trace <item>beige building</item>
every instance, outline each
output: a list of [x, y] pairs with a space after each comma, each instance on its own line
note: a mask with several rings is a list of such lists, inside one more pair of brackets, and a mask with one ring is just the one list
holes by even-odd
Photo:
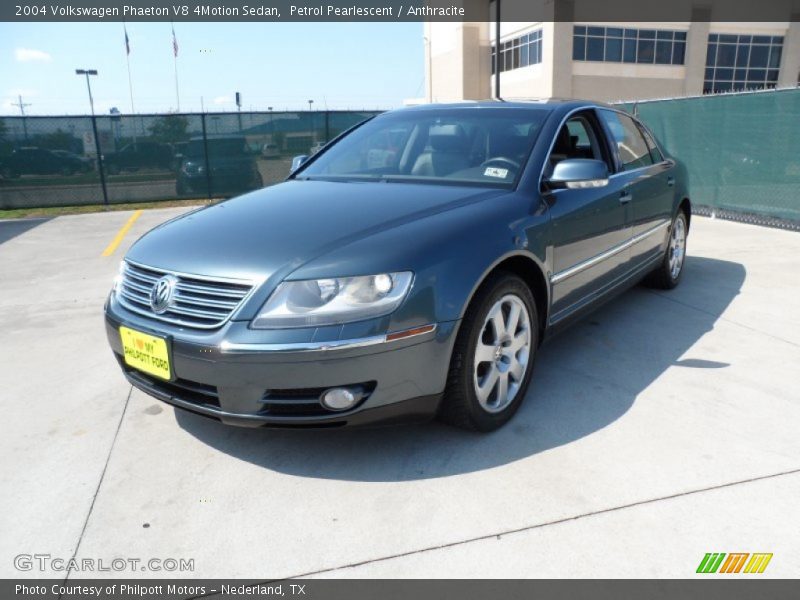
[[[554, 97], [571, 97], [608, 101], [677, 97], [751, 89], [794, 87], [800, 82], [800, 22], [755, 23], [679, 22], [667, 23], [503, 22], [500, 29], [499, 71], [501, 95], [504, 99]], [[495, 86], [495, 22], [455, 23], [425, 23], [426, 101], [441, 102], [493, 98]]]

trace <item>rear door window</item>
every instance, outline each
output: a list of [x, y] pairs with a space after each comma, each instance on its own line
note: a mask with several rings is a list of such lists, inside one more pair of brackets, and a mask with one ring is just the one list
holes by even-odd
[[598, 111], [611, 134], [613, 142], [616, 146], [623, 170], [631, 170], [654, 164], [654, 161], [647, 143], [640, 130], [633, 119], [624, 114], [608, 110], [602, 109]]

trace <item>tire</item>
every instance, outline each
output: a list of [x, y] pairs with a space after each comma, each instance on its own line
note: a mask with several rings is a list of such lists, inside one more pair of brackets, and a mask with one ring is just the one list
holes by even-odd
[[[477, 292], [466, 312], [454, 346], [445, 392], [439, 414], [439, 420], [454, 426], [475, 431], [488, 432], [499, 428], [511, 419], [521, 405], [530, 382], [534, 359], [539, 340], [538, 316], [533, 295], [524, 281], [512, 273], [500, 272], [490, 277]], [[520, 311], [514, 333], [508, 333], [511, 309]], [[494, 317], [498, 317], [502, 323], [498, 331]], [[506, 394], [502, 395], [504, 378]], [[483, 383], [483, 392], [478, 388]]]
[[667, 248], [661, 263], [646, 279], [646, 283], [652, 287], [666, 290], [675, 288], [680, 282], [684, 269], [688, 231], [686, 215], [683, 210], [679, 210], [672, 223]]

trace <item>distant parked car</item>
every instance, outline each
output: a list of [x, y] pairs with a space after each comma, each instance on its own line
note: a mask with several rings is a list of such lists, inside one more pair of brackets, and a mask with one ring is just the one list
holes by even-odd
[[23, 147], [15, 150], [0, 163], [0, 174], [5, 178], [14, 178], [23, 175], [51, 175], [55, 174], [68, 175], [78, 172], [84, 172], [90, 169], [91, 165], [78, 156], [68, 152], [56, 151], [33, 147]]
[[116, 152], [104, 154], [104, 163], [108, 173], [114, 175], [124, 171], [133, 171], [145, 168], [152, 168], [169, 169], [173, 159], [173, 152], [171, 147], [167, 144], [145, 141], [141, 141], [136, 143], [128, 144]]
[[[262, 187], [263, 181], [258, 169], [254, 155], [249, 153], [245, 138], [241, 136], [209, 136], [204, 144], [203, 137], [193, 138], [186, 147], [176, 184], [176, 190], [179, 196], [195, 193], [207, 194], [209, 182], [213, 194], [231, 194], [244, 192]], [[206, 173], [206, 149], [208, 154], [208, 162], [211, 172]]]
[[280, 157], [280, 153], [278, 145], [274, 143], [266, 143], [262, 145], [261, 153], [262, 157], [267, 159], [276, 158]]
[[76, 154], [75, 153], [63, 150], [53, 150], [52, 152], [60, 157], [64, 158], [66, 160], [77, 161], [82, 166], [81, 171], [86, 172], [94, 169], [95, 161], [93, 158]]

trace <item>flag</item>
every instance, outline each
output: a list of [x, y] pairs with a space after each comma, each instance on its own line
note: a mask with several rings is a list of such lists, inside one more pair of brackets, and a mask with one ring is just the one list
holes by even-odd
[[125, 38], [126, 54], [130, 56], [130, 46], [129, 39], [125, 25], [123, 25], [124, 27]]
[[173, 47], [174, 57], [176, 57], [177, 59], [178, 53], [178, 44], [175, 33], [174, 28], [174, 24], [172, 27]]

